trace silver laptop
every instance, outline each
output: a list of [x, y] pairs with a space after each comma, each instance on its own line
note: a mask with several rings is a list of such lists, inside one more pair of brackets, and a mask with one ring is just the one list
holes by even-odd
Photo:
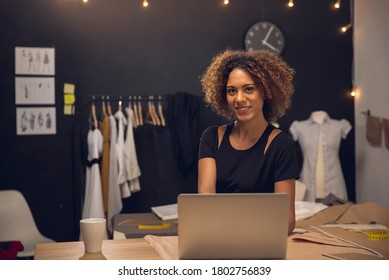
[[178, 199], [178, 233], [179, 259], [285, 259], [287, 248], [289, 205], [289, 196], [285, 194], [264, 193], [260, 194], [256, 193], [245, 194], [179, 194]]

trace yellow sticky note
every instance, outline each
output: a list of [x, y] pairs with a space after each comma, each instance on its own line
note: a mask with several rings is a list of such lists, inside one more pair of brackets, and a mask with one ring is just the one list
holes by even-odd
[[66, 105], [70, 105], [75, 103], [75, 95], [73, 94], [64, 94], [64, 104]]
[[64, 93], [74, 94], [75, 92], [75, 85], [73, 84], [65, 83], [64, 86]]
[[74, 115], [75, 111], [75, 109], [73, 105], [64, 105], [64, 115]]

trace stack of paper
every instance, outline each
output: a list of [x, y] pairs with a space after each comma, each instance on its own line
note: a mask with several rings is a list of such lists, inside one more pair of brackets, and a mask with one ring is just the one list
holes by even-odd
[[154, 212], [157, 216], [163, 220], [168, 220], [177, 219], [178, 217], [178, 212], [177, 203], [174, 204], [164, 205], [161, 206], [151, 207], [152, 212]]

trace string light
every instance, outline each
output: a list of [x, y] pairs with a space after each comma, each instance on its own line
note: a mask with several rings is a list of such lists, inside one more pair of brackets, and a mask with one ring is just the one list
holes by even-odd
[[229, 4], [229, 0], [224, 0], [224, 4], [227, 5]]
[[345, 25], [346, 26], [341, 27], [340, 31], [343, 33], [347, 32], [352, 26], [350, 22], [349, 24]]
[[143, 7], [148, 7], [149, 3], [148, 4], [148, 0], [143, 0], [143, 5], [142, 3]]
[[350, 94], [352, 97], [356, 97], [358, 95], [358, 91], [356, 87], [353, 87], [350, 93]]
[[337, 9], [339, 9], [341, 4], [341, 0], [337, 0], [334, 4], [334, 8]]
[[293, 0], [289, 0], [288, 3], [288, 7], [292, 8], [294, 5], [294, 1]]

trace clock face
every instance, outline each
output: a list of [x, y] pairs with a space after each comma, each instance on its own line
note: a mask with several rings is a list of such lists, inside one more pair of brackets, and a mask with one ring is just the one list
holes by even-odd
[[277, 54], [281, 54], [285, 47], [285, 37], [282, 32], [278, 26], [270, 22], [262, 21], [257, 23], [250, 27], [248, 31], [246, 32], [244, 44], [245, 44], [245, 49], [249, 51], [252, 50], [270, 50], [276, 52]]

